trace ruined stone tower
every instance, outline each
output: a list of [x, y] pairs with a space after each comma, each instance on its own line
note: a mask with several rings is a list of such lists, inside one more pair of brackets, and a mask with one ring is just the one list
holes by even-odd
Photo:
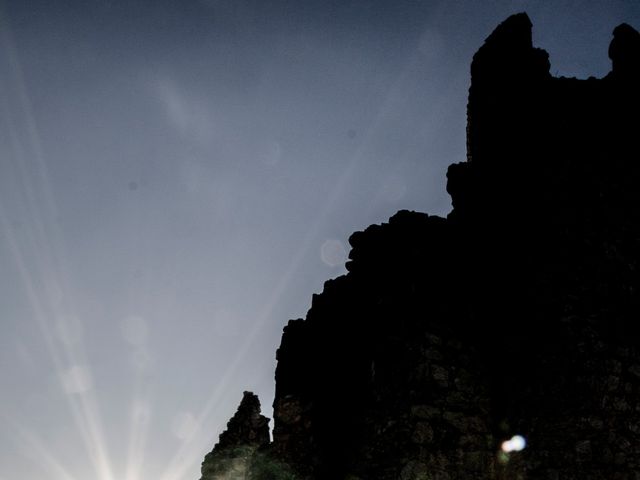
[[[605, 78], [581, 80], [551, 77], [547, 53], [532, 46], [530, 18], [519, 13], [498, 26], [472, 59], [468, 109], [467, 160], [449, 167], [447, 188], [454, 208], [446, 219], [408, 211], [397, 212], [388, 222], [351, 235], [348, 274], [327, 282], [321, 295], [315, 295], [306, 318], [288, 322], [277, 356], [273, 441], [255, 448], [261, 458], [239, 478], [333, 480], [412, 480], [515, 479], [539, 480], [640, 479], [640, 156], [637, 141], [640, 130], [640, 34], [624, 23], [615, 29], [609, 52], [613, 69]], [[516, 433], [526, 438], [528, 448], [516, 453], [500, 452], [501, 443]], [[219, 455], [215, 450], [204, 462], [202, 480], [217, 478], [208, 474]]]

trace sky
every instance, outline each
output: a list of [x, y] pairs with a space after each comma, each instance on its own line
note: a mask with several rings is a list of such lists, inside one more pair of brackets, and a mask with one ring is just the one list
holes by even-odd
[[640, 2], [615, 0], [512, 1], [344, 0], [84, 0], [0, 0], [0, 480], [198, 480], [201, 459], [212, 447], [247, 389], [259, 394], [265, 415], [272, 416], [275, 357], [282, 329], [289, 319], [303, 317], [325, 280], [344, 274], [349, 235], [406, 208], [444, 216], [450, 209], [445, 177], [447, 165], [465, 160], [466, 101], [471, 57], [494, 27], [512, 13], [527, 11], [534, 25], [534, 44], [549, 51], [553, 75], [601, 78], [611, 67], [606, 53], [613, 28], [623, 21], [640, 28]]

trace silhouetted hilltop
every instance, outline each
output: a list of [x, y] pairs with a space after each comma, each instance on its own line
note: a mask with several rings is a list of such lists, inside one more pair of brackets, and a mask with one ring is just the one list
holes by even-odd
[[[613, 69], [605, 78], [581, 80], [551, 77], [547, 53], [532, 46], [530, 19], [518, 13], [499, 25], [473, 57], [469, 95], [467, 161], [449, 167], [447, 188], [454, 207], [447, 219], [406, 211], [397, 212], [388, 222], [351, 235], [348, 274], [327, 282], [321, 295], [315, 295], [306, 319], [291, 320], [285, 328], [277, 357], [273, 442], [261, 450], [262, 460], [249, 459], [250, 468], [241, 476], [222, 478], [391, 480], [534, 479], [640, 479], [640, 257], [640, 167], [637, 140], [640, 124], [640, 34], [626, 24], [616, 27], [609, 51]], [[527, 438], [527, 447], [519, 453], [500, 452], [501, 443], [517, 433]], [[219, 478], [209, 475], [219, 446], [203, 462], [203, 480]]]

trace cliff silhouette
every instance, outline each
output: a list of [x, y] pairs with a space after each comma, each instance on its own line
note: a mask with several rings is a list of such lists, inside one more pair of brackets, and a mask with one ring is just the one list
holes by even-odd
[[[386, 222], [353, 234], [346, 275], [326, 282], [322, 293], [314, 296], [306, 319], [291, 320], [285, 328], [277, 357], [273, 441], [263, 434], [266, 423], [255, 401], [248, 410], [244, 401], [225, 434], [203, 463], [202, 480], [226, 479], [387, 480], [530, 479], [567, 480], [640, 479], [640, 163], [638, 141], [640, 130], [640, 34], [626, 23], [615, 28], [609, 51], [613, 69], [605, 78], [583, 80], [552, 77], [547, 52], [533, 47], [528, 15], [518, 13], [499, 25], [473, 57], [468, 105], [467, 160], [450, 166], [446, 179], [454, 210], [445, 218], [401, 210]], [[518, 452], [502, 452], [501, 443], [517, 434], [526, 438], [526, 448]], [[229, 470], [229, 460], [244, 467]], [[231, 448], [223, 438], [234, 438]], [[237, 451], [245, 443], [251, 450]]]

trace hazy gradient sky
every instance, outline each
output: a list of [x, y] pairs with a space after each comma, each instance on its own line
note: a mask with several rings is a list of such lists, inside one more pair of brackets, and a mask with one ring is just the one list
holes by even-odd
[[534, 43], [550, 52], [553, 74], [583, 77], [605, 75], [609, 69], [607, 51], [612, 29], [623, 21], [640, 27], [639, 1], [495, 1], [255, 0], [107, 1], [0, 0], [0, 480], [198, 480], [201, 457], [210, 450], [246, 389], [260, 394], [266, 415], [271, 415], [275, 353], [286, 320], [303, 316], [324, 280], [342, 274], [350, 232], [384, 221], [400, 208], [445, 215], [451, 208], [444, 184], [447, 164], [465, 160], [465, 110], [471, 56], [494, 27], [511, 13], [527, 10], [534, 24]]

